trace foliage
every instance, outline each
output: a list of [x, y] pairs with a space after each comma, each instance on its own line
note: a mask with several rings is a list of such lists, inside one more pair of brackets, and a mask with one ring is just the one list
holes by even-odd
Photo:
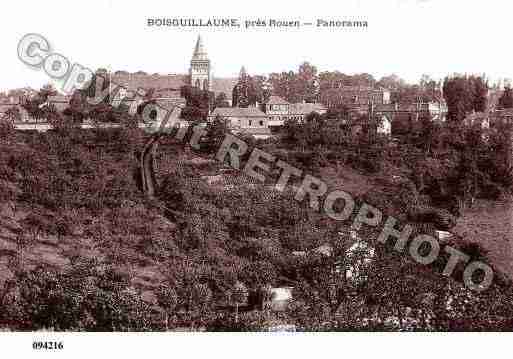
[[473, 111], [477, 112], [481, 112], [485, 111], [487, 104], [487, 99], [488, 85], [482, 77], [454, 75], [456, 76], [445, 78], [443, 86], [444, 95], [448, 108], [448, 118], [452, 121], [461, 122], [467, 115]]
[[205, 121], [211, 106], [214, 102], [214, 94], [211, 92], [199, 89], [199, 88], [191, 86], [182, 86], [180, 89], [180, 96], [186, 98], [186, 107], [182, 110], [181, 117], [186, 120], [191, 121]]
[[504, 91], [498, 101], [498, 108], [501, 109], [508, 109], [513, 108], [513, 90], [508, 86], [506, 87], [505, 87]]

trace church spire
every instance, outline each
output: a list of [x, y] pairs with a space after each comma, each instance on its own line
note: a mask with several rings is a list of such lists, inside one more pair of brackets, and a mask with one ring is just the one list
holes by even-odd
[[197, 40], [194, 50], [192, 60], [207, 60], [208, 58], [206, 50], [204, 48], [201, 36], [199, 34]]
[[202, 39], [200, 35], [198, 36], [191, 60], [189, 74], [190, 72], [190, 85], [197, 87], [201, 89], [211, 91], [211, 71], [210, 62], [206, 51], [203, 45]]
[[242, 66], [240, 70], [239, 75], [241, 77], [245, 77], [247, 76], [247, 72], [245, 68], [245, 66]]

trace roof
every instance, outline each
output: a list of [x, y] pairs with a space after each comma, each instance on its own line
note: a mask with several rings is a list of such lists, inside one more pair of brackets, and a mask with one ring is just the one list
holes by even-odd
[[270, 96], [270, 98], [265, 102], [268, 104], [290, 104], [287, 101], [282, 98], [278, 96], [272, 95], [274, 96]]
[[200, 35], [198, 35], [197, 41], [194, 50], [192, 58], [192, 61], [208, 61], [208, 55], [205, 49]]
[[[111, 83], [122, 86], [131, 91], [135, 91], [141, 88], [147, 90], [154, 88], [160, 97], [174, 97], [174, 94], [179, 92], [181, 87], [184, 86], [189, 85], [189, 76], [184, 74], [152, 74], [120, 72], [118, 72], [111, 75]], [[231, 97], [232, 91], [238, 80], [238, 78], [212, 78], [211, 88], [216, 94], [223, 92]]]
[[509, 108], [507, 109], [495, 110], [493, 113], [494, 116], [497, 117], [513, 117], [513, 109]]
[[294, 114], [308, 114], [312, 112], [320, 112], [327, 111], [327, 107], [319, 103], [294, 103], [296, 104], [291, 104], [289, 107], [289, 113]]
[[242, 108], [238, 107], [225, 107], [221, 108], [217, 107], [210, 115], [214, 117], [218, 115], [222, 117], [266, 117], [266, 114], [262, 112], [262, 111], [255, 107]]
[[0, 103], [0, 113], [1, 113], [5, 112], [14, 107], [15, 108], [21, 108], [21, 106], [17, 104], [8, 104]]
[[9, 106], [15, 105], [20, 103], [20, 98], [18, 97], [11, 96], [9, 97], [4, 97], [0, 98], [0, 104], [3, 105], [11, 105]]
[[176, 106], [181, 107], [185, 107], [186, 103], [185, 99], [183, 98], [177, 97], [179, 98], [174, 97], [176, 98], [160, 98], [156, 99], [156, 103], [160, 106], [166, 109], [171, 110]]
[[153, 95], [153, 97], [160, 98], [173, 98], [180, 97], [180, 91], [178, 91], [175, 89], [165, 88], [161, 88], [163, 89], [156, 89]]
[[188, 76], [180, 74], [170, 74], [166, 75], [160, 74], [151, 74], [151, 75], [140, 73], [113, 73], [110, 80], [112, 84], [120, 85], [131, 91], [135, 91], [141, 88], [147, 90], [153, 88], [157, 90], [166, 89], [169, 91], [179, 91], [181, 87], [188, 84]]
[[58, 95], [49, 96], [48, 99], [48, 101], [54, 103], [59, 102], [63, 102], [67, 103], [70, 101], [71, 97], [70, 95], [62, 95], [58, 94]]
[[271, 134], [271, 132], [269, 128], [267, 127], [249, 127], [245, 128], [242, 128], [238, 131], [244, 133], [251, 135], [258, 136], [270, 136]]

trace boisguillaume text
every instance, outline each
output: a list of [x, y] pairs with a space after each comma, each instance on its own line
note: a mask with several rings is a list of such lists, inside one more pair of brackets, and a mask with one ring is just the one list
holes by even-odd
[[147, 26], [154, 27], [240, 27], [239, 19], [235, 18], [167, 18], [147, 18]]

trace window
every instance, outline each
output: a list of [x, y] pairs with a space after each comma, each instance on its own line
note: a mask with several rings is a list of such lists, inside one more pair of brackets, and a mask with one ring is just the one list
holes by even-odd
[[262, 121], [259, 121], [259, 125], [262, 126], [264, 126], [264, 121], [260, 120]]
[[249, 126], [252, 126], [252, 120], [249, 120]]

